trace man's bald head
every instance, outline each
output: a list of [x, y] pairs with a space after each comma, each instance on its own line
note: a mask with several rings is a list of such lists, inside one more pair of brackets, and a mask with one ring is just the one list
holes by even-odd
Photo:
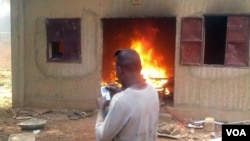
[[122, 67], [127, 69], [128, 71], [133, 72], [140, 72], [142, 67], [141, 64], [140, 56], [139, 55], [135, 50], [128, 48], [126, 49], [122, 49], [118, 50], [114, 53], [114, 57], [116, 57], [116, 66], [118, 67]]

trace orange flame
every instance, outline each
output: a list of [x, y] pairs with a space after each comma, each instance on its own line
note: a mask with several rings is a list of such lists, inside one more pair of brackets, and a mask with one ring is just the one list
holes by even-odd
[[[156, 87], [154, 88], [161, 89], [162, 89], [162, 87], [166, 82], [167, 84], [167, 77], [168, 77], [166, 73], [165, 66], [161, 67], [160, 61], [163, 61], [163, 57], [155, 55], [153, 51], [153, 48], [147, 47], [148, 43], [144, 40], [143, 39], [139, 40], [133, 40], [132, 43], [131, 48], [135, 50], [139, 53], [141, 60], [142, 65], [142, 69], [141, 73], [144, 77], [148, 83], [150, 83]], [[167, 90], [166, 94], [170, 93]]]
[[[153, 50], [157, 48], [158, 47], [154, 47], [153, 42], [158, 32], [158, 29], [153, 27], [149, 23], [144, 29], [140, 31], [135, 29], [134, 34], [135, 36], [132, 38], [130, 47], [135, 50], [139, 53], [142, 65], [142, 69], [141, 73], [146, 81], [154, 86], [159, 91], [163, 92], [167, 95], [171, 93], [169, 91], [165, 86], [165, 85], [168, 81], [168, 76], [166, 72], [167, 67], [161, 62], [164, 62], [164, 57], [160, 55]], [[111, 79], [113, 80], [116, 78], [113, 72], [112, 74]], [[112, 81], [110, 82], [114, 82], [116, 81]]]

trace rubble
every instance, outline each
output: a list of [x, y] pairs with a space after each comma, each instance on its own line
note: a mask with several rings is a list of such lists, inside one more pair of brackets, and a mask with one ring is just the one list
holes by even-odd
[[179, 126], [179, 125], [172, 123], [164, 122], [162, 122], [158, 124], [158, 134], [159, 136], [173, 138], [178, 139], [182, 138], [186, 136], [187, 135], [183, 132], [182, 127]]
[[[166, 112], [165, 114], [160, 113], [160, 121], [158, 125], [158, 135], [159, 137], [170, 138], [179, 140], [183, 140], [194, 141], [194, 140], [201, 141], [209, 141], [213, 139], [215, 141], [220, 140], [221, 136], [221, 127], [223, 123], [215, 121], [213, 117], [205, 117], [204, 120], [200, 121], [195, 121], [192, 119], [186, 119], [182, 118], [166, 107], [163, 108], [167, 111]], [[165, 121], [164, 117], [166, 117]]]

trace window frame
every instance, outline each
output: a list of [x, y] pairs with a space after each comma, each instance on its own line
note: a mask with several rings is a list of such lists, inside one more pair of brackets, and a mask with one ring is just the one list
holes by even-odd
[[[225, 59], [223, 65], [211, 64], [204, 64], [205, 39], [205, 26], [204, 17], [183, 17], [181, 21], [181, 25], [180, 54], [180, 64], [185, 65], [199, 65], [220, 66], [245, 67], [249, 66], [248, 60], [249, 56], [249, 43], [250, 17], [247, 15], [223, 15], [228, 17], [227, 18], [230, 20], [227, 20], [225, 47], [225, 52], [224, 57]], [[202, 39], [200, 41], [196, 40], [192, 40], [188, 41], [183, 38], [187, 35], [183, 34], [186, 32], [185, 25], [188, 24], [184, 22], [188, 20], [200, 21], [201, 19], [202, 27], [196, 26], [192, 26], [192, 24], [189, 28], [190, 35], [194, 35], [192, 34], [196, 31], [194, 30], [200, 30]], [[201, 47], [200, 51], [190, 51], [186, 49], [185, 44], [187, 42], [201, 42]], [[201, 60], [197, 61], [198, 60], [192, 60], [193, 55], [192, 52], [200, 52], [200, 54], [195, 54], [196, 56], [201, 57]], [[231, 36], [235, 36], [242, 35], [242, 31], [244, 33], [244, 37], [238, 37], [241, 39], [235, 40], [235, 37], [231, 37]], [[237, 57], [239, 57], [235, 59], [236, 58], [230, 58], [230, 56]], [[197, 49], [197, 46], [196, 48], [192, 48], [192, 46], [188, 48]], [[232, 33], [228, 32], [232, 29]], [[231, 18], [235, 20], [230, 21]], [[221, 16], [219, 15], [212, 15], [215, 16]]]
[[[202, 28], [203, 22], [202, 18], [194, 17], [189, 17], [187, 18], [182, 18], [181, 33], [181, 41], [180, 46], [181, 44], [180, 51], [181, 58], [180, 60], [181, 64], [192, 65], [200, 65], [202, 64], [203, 52], [203, 32]], [[193, 26], [196, 27], [200, 28], [195, 30], [192, 30], [196, 28], [192, 28]], [[194, 45], [196, 46], [192, 46], [192, 44]]]
[[[250, 18], [249, 16], [230, 16], [228, 17], [227, 28], [226, 49], [225, 58], [225, 65], [230, 66], [240, 66], [244, 67], [249, 66], [248, 60], [249, 56], [249, 42]], [[236, 57], [237, 57], [237, 59], [233, 59]], [[237, 36], [234, 35], [236, 34]], [[245, 49], [244, 47], [245, 45]]]
[[79, 18], [50, 18], [46, 19], [46, 31], [47, 41], [46, 54], [47, 62], [69, 63], [81, 63], [81, 19]]

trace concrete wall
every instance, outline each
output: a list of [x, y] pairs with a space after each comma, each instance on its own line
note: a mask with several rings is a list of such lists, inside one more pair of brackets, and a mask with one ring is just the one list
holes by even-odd
[[[167, 16], [176, 17], [177, 24], [176, 33], [175, 81], [174, 110], [183, 116], [198, 117], [213, 116], [219, 119], [237, 120], [242, 119], [249, 118], [250, 100], [250, 87], [248, 87], [250, 79], [250, 68], [237, 68], [218, 66], [184, 66], [179, 64], [180, 44], [180, 22], [182, 17], [193, 16], [202, 17], [203, 14], [250, 14], [250, 0], [147, 0], [140, 0], [141, 4], [133, 4], [131, 0], [41, 0], [11, 0], [12, 22], [12, 53], [13, 87], [13, 107], [25, 106], [46, 107], [56, 107], [90, 109], [96, 108], [95, 99], [99, 94], [99, 86], [101, 77], [102, 47], [102, 37], [101, 18], [122, 17], [156, 17]], [[45, 22], [45, 18], [69, 18], [72, 17], [78, 17], [82, 19], [82, 38], [82, 64], [47, 63], [45, 53], [46, 49]]]

